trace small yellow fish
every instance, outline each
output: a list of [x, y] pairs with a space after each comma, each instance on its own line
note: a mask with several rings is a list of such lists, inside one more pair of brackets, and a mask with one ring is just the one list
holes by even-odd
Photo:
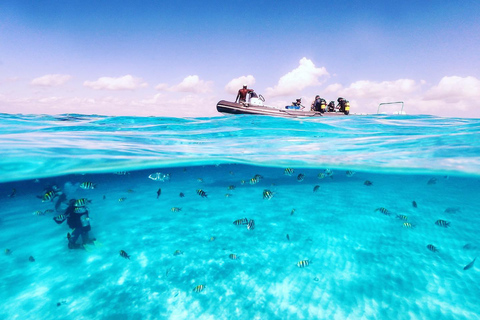
[[39, 216], [43, 216], [44, 214], [44, 212], [38, 210], [34, 212], [33, 211], [33, 215]]
[[46, 209], [44, 212], [44, 214], [49, 214], [54, 212], [54, 210], [50, 209]]
[[175, 250], [174, 255], [173, 253], [174, 256], [183, 255], [183, 251], [179, 250]]
[[178, 207], [172, 207], [171, 210], [173, 212], [180, 212], [182, 209]]
[[226, 198], [229, 198], [233, 195], [228, 193], [226, 194], [225, 195]]
[[284, 170], [284, 174], [288, 176], [289, 176], [293, 175], [294, 171], [295, 170], [291, 168], [287, 168]]
[[234, 190], [236, 188], [235, 185], [230, 185], [230, 187], [229, 185], [227, 189], [230, 190]]
[[326, 177], [325, 173], [320, 173], [317, 175], [318, 179], [324, 179]]
[[308, 260], [302, 260], [296, 263], [297, 267], [302, 268], [303, 268], [307, 267], [310, 263], [310, 261]]
[[193, 290], [194, 292], [198, 293], [204, 290], [205, 289], [205, 285], [200, 285], [196, 286]]
[[407, 221], [408, 219], [408, 217], [404, 215], [400, 215], [402, 214], [398, 215], [397, 213], [396, 217], [401, 220]]
[[213, 236], [209, 238], [209, 242], [212, 242], [216, 240], [216, 237]]
[[122, 202], [126, 200], [128, 198], [124, 197], [122, 197], [118, 199], [118, 202]]
[[237, 260], [238, 258], [236, 254], [231, 254], [230, 253], [229, 258], [233, 260]]

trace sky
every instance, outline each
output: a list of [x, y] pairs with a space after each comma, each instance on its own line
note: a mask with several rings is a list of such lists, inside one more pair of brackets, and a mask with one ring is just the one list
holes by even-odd
[[243, 83], [264, 96], [268, 105], [284, 106], [299, 98], [308, 107], [317, 94], [328, 101], [343, 97], [350, 101], [351, 113], [376, 113], [380, 103], [402, 101], [407, 114], [425, 114], [449, 117], [480, 117], [480, 0], [425, 0], [409, 1], [378, 0], [364, 1], [261, 1], [196, 1], [129, 1], [91, 0], [47, 1], [1, 0], [0, 5], [0, 113], [47, 114], [64, 114], [68, 113], [137, 116], [201, 117], [221, 115], [215, 110], [218, 100], [234, 100]]

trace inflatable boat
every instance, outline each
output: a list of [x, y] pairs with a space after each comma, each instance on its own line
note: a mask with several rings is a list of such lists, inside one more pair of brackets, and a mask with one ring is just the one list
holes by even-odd
[[265, 100], [262, 95], [257, 96], [255, 92], [253, 92], [247, 97], [247, 101], [240, 103], [222, 100], [217, 103], [217, 111], [221, 113], [230, 114], [240, 114], [265, 115], [283, 117], [310, 117], [333, 116], [345, 116], [349, 113], [336, 111], [330, 112], [323, 112], [306, 110], [302, 110], [300, 106], [290, 105], [282, 108], [264, 105]]

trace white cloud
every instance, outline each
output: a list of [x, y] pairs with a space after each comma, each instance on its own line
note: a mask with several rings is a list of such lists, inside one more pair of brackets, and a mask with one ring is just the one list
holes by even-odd
[[384, 98], [396, 98], [396, 99], [404, 97], [420, 89], [421, 86], [417, 84], [414, 80], [408, 79], [401, 79], [394, 81], [375, 82], [366, 80], [362, 80], [352, 83], [349, 87], [345, 88], [338, 84], [334, 84], [327, 87], [326, 92], [338, 93], [339, 95], [348, 96], [359, 98], [377, 99]]
[[134, 90], [138, 88], [147, 86], [149, 85], [140, 78], [134, 77], [131, 75], [126, 75], [121, 77], [116, 78], [110, 77], [102, 77], [95, 81], [85, 81], [83, 85], [87, 87], [91, 88], [95, 90]]
[[247, 75], [249, 76], [242, 76], [231, 80], [225, 87], [225, 91], [228, 93], [232, 94], [236, 94], [241, 87], [245, 84], [250, 88], [254, 85], [256, 80], [255, 79], [252, 75]]
[[435, 100], [442, 99], [446, 100], [450, 102], [458, 102], [462, 100], [469, 99], [480, 99], [480, 80], [474, 77], [469, 76], [464, 78], [456, 76], [445, 76], [440, 80], [439, 84], [431, 88], [426, 93], [423, 100]]
[[59, 86], [64, 84], [73, 77], [69, 75], [57, 74], [49, 74], [41, 77], [36, 78], [31, 81], [31, 85], [38, 86], [43, 86], [48, 87]]
[[202, 80], [196, 75], [190, 75], [185, 78], [178, 84], [170, 87], [166, 84], [162, 83], [156, 86], [156, 89], [162, 91], [182, 92], [197, 93], [207, 93], [212, 91], [213, 83], [212, 81], [206, 81]]
[[307, 87], [321, 85], [326, 79], [320, 80], [321, 76], [325, 78], [330, 75], [324, 67], [317, 68], [312, 61], [304, 57], [299, 62], [299, 66], [295, 69], [286, 74], [280, 78], [277, 85], [272, 88], [267, 88], [265, 94], [271, 97], [282, 96], [297, 94], [303, 89]]

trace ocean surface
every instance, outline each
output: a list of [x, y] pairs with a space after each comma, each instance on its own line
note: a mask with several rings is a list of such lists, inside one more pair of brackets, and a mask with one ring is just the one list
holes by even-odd
[[[113, 117], [78, 115], [41, 116], [0, 114], [0, 319], [467, 319], [480, 319], [480, 262], [474, 259], [480, 255], [480, 120], [423, 116], [354, 115], [340, 118], [286, 119], [261, 116], [227, 116], [206, 118]], [[90, 239], [83, 247], [81, 236], [76, 242], [78, 249], [69, 249], [73, 231], [66, 221], [59, 223], [72, 199], [85, 201], [74, 207], [89, 211]]]

